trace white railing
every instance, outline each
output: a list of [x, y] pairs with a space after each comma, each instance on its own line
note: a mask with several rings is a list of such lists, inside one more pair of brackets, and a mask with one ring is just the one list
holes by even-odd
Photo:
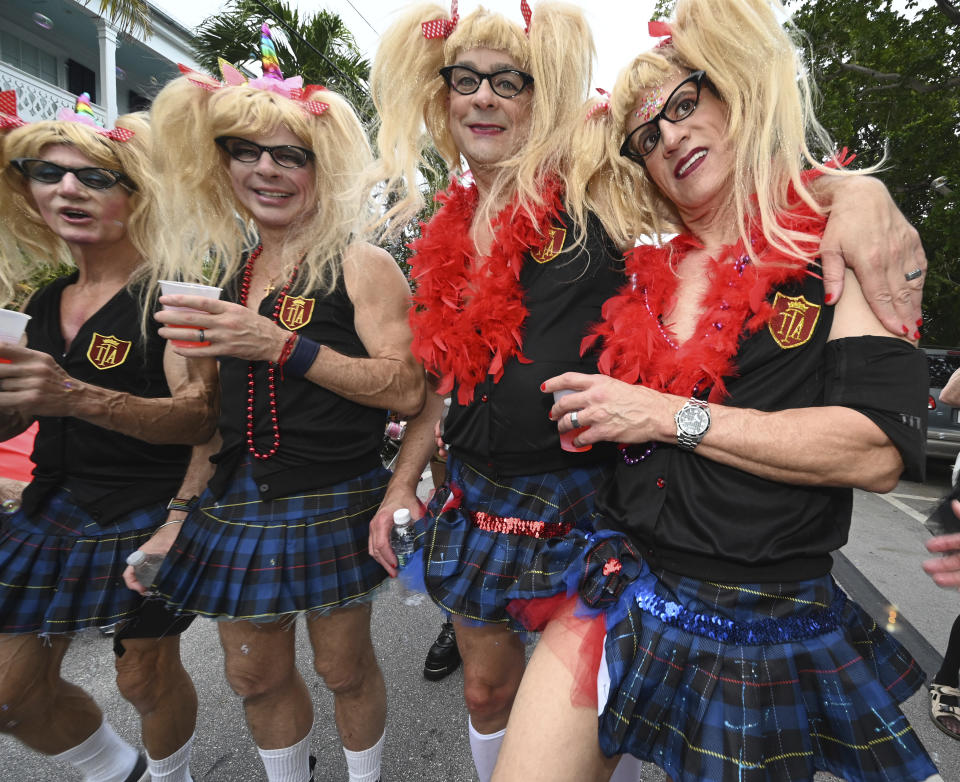
[[[17, 96], [18, 113], [21, 118], [30, 121], [55, 119], [60, 108], [74, 108], [76, 97], [68, 92], [13, 67], [6, 63], [0, 63], [0, 91], [15, 89]], [[98, 122], [102, 124], [105, 122], [105, 110], [92, 103], [93, 110]]]

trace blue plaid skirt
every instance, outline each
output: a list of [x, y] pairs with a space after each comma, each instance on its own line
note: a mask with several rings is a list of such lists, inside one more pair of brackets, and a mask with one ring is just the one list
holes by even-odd
[[382, 501], [390, 474], [381, 467], [354, 478], [300, 495], [261, 501], [250, 463], [240, 466], [223, 496], [215, 500], [208, 489], [201, 497], [197, 507], [186, 520], [155, 581], [155, 593], [173, 609], [211, 617], [267, 621], [278, 616], [298, 612], [325, 613], [357, 601], [368, 600], [387, 575], [367, 551], [369, 524]]
[[0, 538], [0, 633], [35, 633], [43, 635], [75, 632], [86, 628], [112, 625], [130, 618], [143, 603], [141, 596], [127, 588], [122, 578], [127, 556], [150, 538], [156, 527], [166, 519], [165, 503], [156, 503], [122, 516], [108, 526], [99, 526], [75, 501], [71, 493], [61, 489], [53, 494], [32, 518], [21, 510], [6, 518]]
[[541, 575], [512, 590], [510, 597], [525, 601], [579, 589], [582, 613], [603, 612], [607, 630], [605, 653], [611, 691], [599, 718], [599, 742], [606, 755], [627, 753], [660, 766], [676, 782], [776, 782], [811, 779], [818, 769], [850, 781], [925, 780], [937, 771], [898, 705], [921, 686], [925, 676], [907, 651], [840, 590], [830, 576], [795, 583], [717, 584], [664, 572], [653, 574], [627, 539], [615, 533], [599, 533], [552, 546], [541, 560]]
[[496, 481], [452, 457], [447, 461], [448, 481], [435, 495], [424, 518], [417, 522], [418, 545], [422, 546], [422, 560], [418, 558], [411, 565], [422, 565], [426, 590], [439, 607], [461, 619], [481, 623], [507, 623], [505, 591], [528, 570], [551, 535], [578, 528], [589, 530], [597, 488], [606, 476], [606, 467], [573, 468], [552, 473], [522, 476]]

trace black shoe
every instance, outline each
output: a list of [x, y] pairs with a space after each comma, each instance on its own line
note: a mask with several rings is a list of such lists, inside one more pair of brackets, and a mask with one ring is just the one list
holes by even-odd
[[127, 777], [125, 782], [145, 782], [150, 778], [147, 772], [148, 766], [145, 754], [141, 752], [138, 755], [136, 763], [132, 770]]
[[316, 757], [310, 754], [309, 759], [309, 771], [310, 773], [309, 782], [314, 782], [314, 771], [317, 761]]
[[443, 622], [441, 632], [429, 650], [425, 661], [423, 674], [426, 679], [436, 681], [445, 677], [457, 669], [461, 661], [461, 657], [457, 646], [455, 632], [452, 622]]

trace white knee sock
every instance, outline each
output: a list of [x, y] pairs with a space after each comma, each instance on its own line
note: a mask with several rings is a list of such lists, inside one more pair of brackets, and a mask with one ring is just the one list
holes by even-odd
[[346, 758], [349, 775], [349, 782], [377, 782], [380, 778], [382, 754], [385, 736], [385, 731], [376, 744], [365, 750], [353, 751], [343, 748]]
[[258, 748], [269, 782], [307, 782], [310, 776], [309, 771], [309, 752], [313, 727], [299, 743], [289, 747], [269, 750]]
[[135, 766], [138, 758], [136, 750], [120, 738], [104, 719], [100, 726], [93, 734], [80, 744], [53, 757], [57, 760], [62, 760], [71, 764], [83, 774], [85, 782], [124, 782]]
[[622, 755], [609, 781], [610, 782], [640, 782], [643, 762], [631, 755]]
[[154, 759], [147, 753], [148, 766], [152, 782], [194, 782], [189, 772], [189, 764], [194, 733], [183, 746], [167, 757], [160, 759]]
[[469, 724], [469, 738], [471, 750], [475, 766], [480, 782], [490, 782], [504, 737], [505, 729], [491, 734], [482, 734], [476, 731], [471, 720]]

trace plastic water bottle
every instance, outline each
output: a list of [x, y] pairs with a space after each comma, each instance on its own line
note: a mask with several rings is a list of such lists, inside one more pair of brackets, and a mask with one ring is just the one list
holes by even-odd
[[134, 568], [134, 573], [138, 582], [147, 589], [152, 586], [157, 574], [166, 555], [160, 554], [147, 554], [143, 551], [137, 550], [130, 554], [126, 560], [127, 564]]
[[409, 510], [404, 507], [395, 511], [393, 515], [394, 523], [391, 534], [391, 547], [397, 558], [399, 567], [404, 568], [414, 551], [414, 524]]

